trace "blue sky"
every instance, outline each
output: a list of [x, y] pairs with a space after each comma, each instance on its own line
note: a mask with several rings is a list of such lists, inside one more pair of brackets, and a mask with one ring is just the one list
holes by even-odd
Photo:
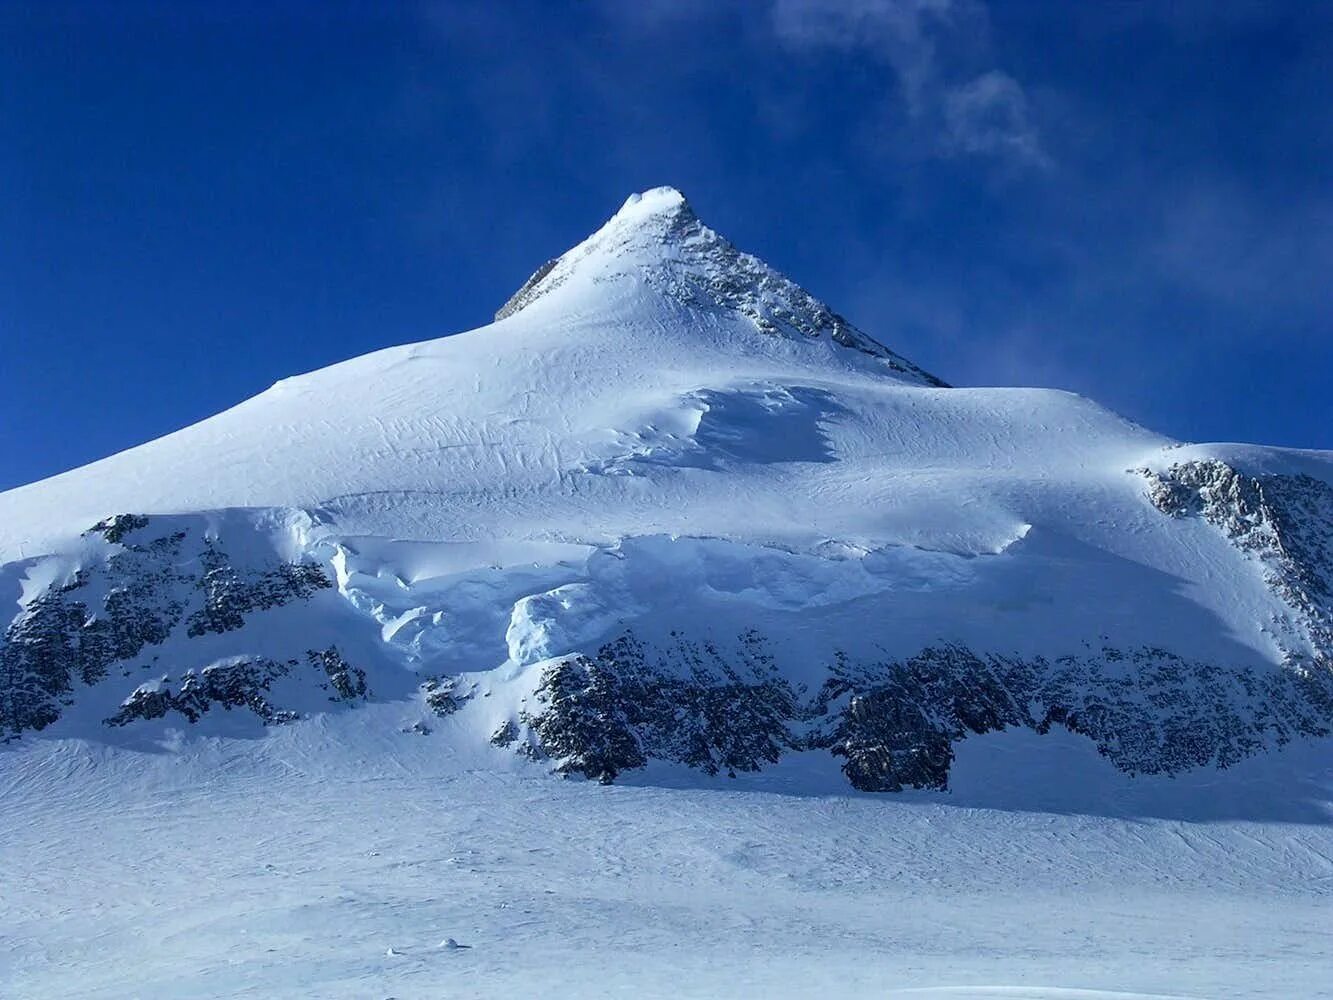
[[0, 489], [54, 474], [207, 417], [287, 376], [371, 350], [480, 326], [539, 263], [592, 231], [632, 191], [667, 183], [683, 189], [706, 222], [784, 271], [888, 345], [958, 385], [1052, 385], [1080, 392], [1175, 437], [1333, 448], [1333, 115], [1333, 3], [984, 3], [975, 0], [787, 0], [469, 4], [0, 2], [0, 433]]

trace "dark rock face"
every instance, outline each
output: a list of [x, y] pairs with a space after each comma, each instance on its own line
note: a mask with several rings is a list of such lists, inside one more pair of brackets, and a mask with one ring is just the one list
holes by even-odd
[[[77, 683], [88, 685], [102, 681], [112, 663], [137, 657], [146, 647], [163, 643], [184, 614], [185, 604], [177, 597], [181, 584], [190, 578], [175, 567], [185, 535], [171, 534], [111, 555], [101, 567], [82, 571], [69, 583], [51, 587], [34, 598], [6, 630], [0, 649], [0, 737], [12, 736], [26, 729], [40, 729], [58, 719], [62, 705]], [[134, 528], [143, 526], [147, 519], [134, 519], [127, 527], [124, 518], [102, 523], [107, 533], [122, 539]]]
[[554, 268], [559, 262], [560, 258], [556, 257], [547, 261], [532, 274], [527, 280], [494, 315], [494, 320], [498, 322], [518, 312], [543, 292], [539, 287], [542, 281]]
[[954, 755], [952, 744], [970, 734], [982, 734], [1015, 725], [1032, 725], [1016, 694], [1030, 687], [1030, 672], [1018, 663], [988, 662], [959, 647], [929, 648], [909, 660], [856, 671], [841, 663], [834, 679], [829, 682], [829, 695], [849, 694], [826, 745], [836, 755], [847, 759], [842, 769], [853, 786], [863, 790], [898, 791], [905, 787], [945, 789]]
[[[174, 693], [164, 681], [137, 689], [123, 703], [119, 712], [104, 721], [111, 726], [123, 726], [136, 721], [160, 718], [172, 711], [178, 712], [193, 724], [217, 705], [225, 710], [247, 709], [267, 725], [282, 724], [300, 718], [299, 712], [274, 706], [269, 699], [273, 683], [299, 669], [299, 660], [280, 662], [263, 658], [254, 658], [207, 666], [199, 671], [187, 670]], [[347, 664], [335, 647], [307, 651], [307, 666], [315, 676], [326, 676], [337, 693], [333, 701], [363, 700], [367, 693], [364, 672]]]
[[871, 666], [860, 683], [844, 680], [854, 691], [833, 732], [829, 749], [847, 759], [844, 770], [853, 786], [865, 790], [898, 790], [903, 787], [945, 788], [955, 742], [968, 736], [1018, 726], [1044, 733], [1056, 725], [1088, 737], [1117, 768], [1130, 774], [1170, 774], [1201, 766], [1224, 767], [1299, 735], [1324, 736], [1333, 730], [1333, 687], [1290, 672], [1221, 666], [1187, 660], [1161, 649], [1118, 650], [1105, 647], [1097, 656], [1025, 659], [978, 655], [957, 646], [931, 647], [905, 661]]
[[734, 247], [730, 242], [702, 224], [688, 205], [683, 203], [665, 222], [662, 241], [679, 247], [678, 258], [665, 260], [661, 269], [646, 275], [661, 291], [687, 304], [733, 311], [749, 319], [762, 333], [812, 338], [828, 335], [837, 344], [883, 360], [894, 371], [921, 379], [932, 386], [945, 387], [944, 382], [891, 351], [759, 259]]
[[749, 633], [741, 638], [742, 662], [738, 670], [711, 643], [697, 644], [677, 635], [675, 651], [687, 675], [651, 662], [644, 645], [628, 633], [592, 654], [558, 661], [546, 668], [536, 692], [537, 709], [523, 714], [522, 721], [531, 728], [539, 751], [558, 760], [557, 770], [609, 782], [621, 771], [642, 767], [650, 757], [682, 762], [711, 774], [755, 770], [777, 761], [785, 750], [799, 745], [787, 725], [801, 713], [796, 694], [777, 673], [757, 634]]
[[450, 715], [459, 710], [470, 698], [471, 694], [464, 690], [459, 678], [454, 677], [444, 678], [432, 677], [425, 680], [421, 686], [427, 706], [438, 716], [443, 717]]
[[107, 518], [95, 525], [89, 531], [103, 534], [107, 541], [114, 544], [120, 543], [125, 536], [131, 532], [146, 527], [149, 519], [144, 515], [120, 514]]
[[[546, 668], [536, 692], [536, 707], [520, 716], [540, 753], [555, 760], [557, 770], [607, 782], [653, 758], [681, 762], [709, 773], [757, 770], [789, 750], [826, 749], [845, 760], [843, 770], [852, 786], [865, 791], [897, 791], [907, 787], [946, 789], [956, 743], [965, 737], [1018, 726], [1045, 733], [1057, 725], [1089, 737], [1118, 769], [1133, 774], [1173, 773], [1204, 765], [1223, 767], [1299, 735], [1323, 736], [1333, 732], [1333, 683], [1292, 672], [1226, 668], [1185, 660], [1161, 649], [1105, 650], [1097, 656], [1029, 660], [978, 655], [957, 646], [931, 647], [904, 661], [854, 664], [838, 656], [822, 689], [809, 699], [777, 676], [758, 636], [742, 636], [738, 661], [730, 662], [714, 647], [676, 638], [675, 648], [655, 655], [629, 634], [593, 653], [556, 662]], [[516, 726], [507, 745], [519, 740]]]
[[[307, 599], [332, 584], [320, 566], [280, 563], [261, 571], [238, 570], [220, 548], [205, 540], [196, 557], [184, 530], [143, 538], [150, 519], [137, 515], [118, 515], [90, 529], [121, 548], [96, 564], [80, 570], [70, 582], [51, 586], [31, 600], [6, 630], [0, 645], [0, 739], [53, 724], [77, 686], [102, 682], [112, 664], [132, 662], [166, 641], [183, 621], [189, 637], [239, 628], [251, 612]], [[356, 696], [358, 682], [349, 674], [348, 689]]]
[[121, 711], [104, 721], [109, 726], [122, 726], [136, 720], [149, 720], [161, 718], [175, 708], [175, 696], [169, 690], [141, 687], [133, 692], [122, 704]]
[[307, 652], [307, 659], [311, 666], [323, 671], [335, 693], [329, 700], [349, 702], [365, 699], [368, 695], [365, 671], [347, 663], [335, 647], [331, 646], [324, 650], [311, 650]]
[[200, 558], [206, 570], [197, 584], [204, 593], [203, 606], [188, 617], [187, 624], [188, 635], [197, 637], [209, 633], [222, 633], [243, 627], [246, 614], [279, 606], [299, 600], [307, 600], [318, 590], [330, 588], [333, 584], [321, 567], [311, 564], [283, 564], [271, 569], [244, 577], [228, 560], [226, 554], [209, 541]]
[[543, 676], [538, 698], [546, 707], [545, 711], [525, 717], [545, 752], [559, 759], [557, 769], [563, 773], [578, 773], [608, 784], [623, 770], [645, 766], [646, 760], [626, 712], [634, 705], [622, 689], [619, 675], [586, 658], [580, 657], [555, 663]]
[[1201, 460], [1173, 465], [1164, 474], [1141, 469], [1148, 481], [1147, 497], [1158, 509], [1173, 517], [1201, 517], [1261, 564], [1266, 582], [1291, 610], [1290, 619], [1276, 623], [1277, 640], [1286, 652], [1287, 663], [1301, 670], [1333, 670], [1333, 486], [1306, 475], [1247, 476], [1219, 460]]
[[274, 680], [286, 674], [293, 665], [258, 659], [210, 666], [198, 672], [187, 671], [175, 693], [164, 687], [138, 689], [122, 704], [121, 711], [104, 721], [111, 726], [123, 726], [135, 721], [160, 718], [170, 711], [178, 712], [194, 724], [215, 705], [225, 709], [246, 708], [267, 724], [280, 724], [297, 718], [297, 713], [275, 709], [266, 697]]

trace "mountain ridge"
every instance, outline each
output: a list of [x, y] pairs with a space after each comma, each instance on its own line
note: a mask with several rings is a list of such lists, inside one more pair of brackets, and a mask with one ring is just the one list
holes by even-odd
[[711, 776], [778, 767], [792, 754], [830, 754], [855, 789], [947, 788], [958, 743], [999, 729], [1066, 730], [1090, 741], [1114, 768], [1139, 775], [1224, 766], [1301, 738], [1327, 736], [1333, 713], [1333, 453], [1175, 443], [1068, 392], [948, 387], [861, 332], [799, 287], [705, 227], [674, 188], [637, 195], [591, 237], [536, 272], [488, 328], [384, 350], [285, 381], [239, 406], [162, 439], [0, 497], [0, 599], [12, 610], [0, 655], [0, 728], [8, 738], [79, 738], [134, 746], [184, 722], [199, 733], [245, 737], [378, 703], [400, 713], [403, 733], [508, 752], [602, 781], [666, 760]]
[[640, 277], [657, 291], [690, 305], [730, 310], [748, 318], [760, 332], [775, 336], [818, 338], [825, 335], [835, 343], [883, 361], [894, 374], [937, 387], [947, 387], [943, 381], [919, 368], [860, 330], [816, 298], [754, 256], [738, 250], [730, 242], [702, 223], [682, 193], [672, 187], [660, 187], [631, 195], [611, 219], [579, 245], [542, 265], [495, 314], [496, 321], [506, 319], [551, 293], [580, 271], [591, 270], [595, 279], [611, 275]]

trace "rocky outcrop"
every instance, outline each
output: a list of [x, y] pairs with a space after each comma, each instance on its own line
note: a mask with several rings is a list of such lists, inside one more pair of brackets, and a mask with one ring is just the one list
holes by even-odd
[[945, 789], [954, 755], [953, 744], [970, 734], [981, 734], [1017, 725], [1034, 725], [1021, 700], [1033, 685], [1033, 671], [1019, 661], [989, 661], [958, 647], [927, 648], [919, 655], [903, 662], [854, 668], [844, 660], [837, 665], [823, 695], [826, 704], [846, 694], [844, 707], [833, 716], [831, 730], [825, 738], [815, 734], [810, 743], [827, 746], [835, 755], [846, 759], [842, 769], [853, 786], [862, 790], [897, 791], [905, 787]]
[[311, 666], [323, 671], [333, 692], [330, 696], [331, 701], [351, 702], [365, 699], [368, 695], [366, 676], [364, 671], [347, 663], [335, 646], [322, 650], [307, 650], [307, 659]]
[[931, 647], [904, 661], [873, 665], [861, 672], [862, 679], [844, 677], [831, 683], [849, 689], [847, 705], [838, 716], [828, 747], [846, 760], [843, 769], [852, 785], [863, 790], [898, 790], [904, 787], [946, 788], [955, 743], [966, 737], [1016, 726], [1044, 733], [1057, 726], [1088, 737], [1111, 763], [1128, 774], [1171, 774], [1202, 766], [1227, 767], [1270, 746], [1280, 746], [1298, 735], [1323, 736], [1333, 731], [1333, 684], [1287, 671], [1223, 666], [1184, 659], [1165, 650], [1150, 648], [1123, 651], [1107, 647], [1095, 656], [1028, 659], [976, 654], [960, 646]]
[[204, 594], [203, 605], [187, 619], [187, 633], [194, 637], [210, 633], [222, 633], [243, 627], [247, 614], [310, 598], [316, 591], [333, 587], [332, 581], [322, 568], [313, 564], [286, 563], [255, 573], [243, 574], [212, 541], [207, 541], [200, 557], [204, 572], [197, 584]]
[[107, 518], [93, 526], [88, 533], [98, 533], [103, 535], [107, 542], [114, 544], [120, 543], [126, 535], [148, 525], [148, 519], [145, 515], [125, 514], [118, 514]]
[[1290, 617], [1276, 623], [1276, 638], [1284, 650], [1288, 664], [1300, 670], [1333, 670], [1333, 485], [1306, 475], [1249, 476], [1216, 459], [1174, 464], [1164, 472], [1139, 470], [1148, 480], [1147, 496], [1156, 508], [1173, 517], [1202, 517], [1261, 566], [1266, 583], [1290, 610]]
[[[51, 585], [31, 600], [6, 630], [0, 646], [0, 739], [31, 729], [40, 729], [55, 721], [76, 685], [91, 685], [103, 680], [112, 664], [139, 656], [146, 648], [163, 643], [182, 618], [186, 605], [180, 594], [192, 579], [177, 566], [185, 536], [178, 531], [116, 552], [98, 566], [77, 572], [69, 582]], [[104, 522], [95, 529], [119, 540], [146, 523], [146, 519], [121, 519]]]
[[557, 770], [608, 782], [622, 771], [642, 767], [649, 757], [682, 762], [707, 773], [753, 771], [778, 760], [784, 751], [799, 745], [788, 724], [801, 714], [797, 695], [777, 673], [757, 634], [748, 633], [741, 638], [742, 662], [735, 666], [711, 643], [698, 644], [676, 635], [674, 669], [652, 661], [645, 646], [629, 633], [589, 655], [555, 661], [545, 668], [535, 694], [536, 707], [521, 714], [520, 719], [532, 732], [537, 750], [556, 760]]
[[[56, 721], [77, 687], [101, 683], [113, 665], [129, 665], [166, 642], [183, 622], [188, 638], [240, 628], [252, 612], [306, 600], [332, 583], [320, 566], [278, 562], [260, 569], [238, 567], [214, 540], [193, 540], [187, 531], [169, 529], [155, 536], [148, 532], [149, 518], [139, 515], [116, 515], [89, 529], [116, 547], [101, 560], [76, 571], [71, 579], [50, 585], [30, 600], [7, 628], [0, 646], [0, 739], [45, 727]], [[355, 695], [365, 680], [333, 671], [328, 679]], [[195, 690], [209, 690], [200, 676], [195, 682]], [[154, 701], [145, 697], [144, 711], [153, 711]]]
[[275, 708], [269, 701], [267, 695], [274, 681], [288, 673], [294, 664], [257, 659], [212, 665], [199, 671], [187, 670], [177, 690], [173, 692], [164, 680], [137, 688], [122, 705], [119, 712], [105, 720], [108, 726], [124, 726], [133, 722], [160, 718], [173, 711], [178, 712], [193, 724], [216, 705], [228, 711], [234, 708], [248, 709], [266, 724], [281, 724], [299, 717], [296, 712]]
[[[214, 708], [248, 710], [266, 725], [282, 724], [300, 718], [300, 711], [276, 706], [270, 700], [274, 683], [300, 669], [297, 659], [280, 662], [263, 658], [252, 658], [213, 664], [198, 671], [187, 670], [174, 691], [166, 678], [138, 687], [122, 704], [118, 712], [104, 721], [110, 726], [124, 726], [133, 722], [162, 718], [169, 712], [179, 712], [189, 723], [195, 723]], [[335, 647], [307, 651], [306, 662], [312, 678], [333, 692], [329, 700], [345, 702], [363, 700], [367, 695], [365, 672], [348, 664]], [[317, 679], [321, 676], [328, 679], [327, 685]]]
[[875, 357], [900, 374], [912, 376], [931, 386], [944, 387], [946, 383], [891, 351], [758, 258], [738, 250], [729, 241], [702, 224], [685, 202], [666, 220], [661, 239], [680, 248], [676, 256], [665, 258], [660, 267], [647, 273], [648, 280], [666, 294], [689, 306], [733, 311], [749, 320], [760, 332], [771, 335], [813, 339], [827, 337], [839, 345]]
[[523, 721], [530, 725], [543, 752], [557, 759], [557, 770], [563, 773], [578, 773], [607, 784], [622, 771], [644, 766], [647, 761], [631, 719], [639, 705], [623, 687], [619, 673], [612, 669], [605, 669], [594, 660], [580, 657], [554, 663], [544, 674], [537, 696], [543, 710], [525, 715]]
[[[852, 786], [865, 791], [896, 791], [906, 788], [947, 788], [956, 743], [967, 737], [1017, 726], [1044, 733], [1056, 725], [1089, 737], [1116, 768], [1131, 774], [1175, 773], [1199, 766], [1224, 767], [1299, 735], [1322, 736], [1333, 732], [1333, 686], [1326, 678], [1287, 671], [1232, 668], [1190, 661], [1161, 649], [1103, 650], [1097, 655], [1049, 660], [980, 655], [958, 646], [931, 647], [901, 662], [855, 663], [838, 656], [822, 689], [809, 698], [775, 675], [761, 639], [752, 633], [741, 638], [737, 660], [678, 636], [671, 649], [655, 654], [630, 634], [589, 655], [561, 659], [545, 667], [531, 707], [518, 720], [530, 733], [529, 747], [555, 762], [556, 769], [606, 782], [653, 759], [676, 761], [712, 774], [757, 770], [791, 750], [826, 749], [844, 760], [843, 770]], [[520, 740], [519, 728], [512, 728], [507, 744]]]
[[458, 677], [437, 678], [431, 677], [422, 682], [421, 689], [426, 704], [436, 716], [445, 717], [458, 711], [471, 697], [470, 691], [466, 690]]
[[540, 286], [543, 281], [559, 262], [560, 258], [552, 258], [539, 267], [494, 315], [494, 320], [498, 322], [518, 312], [543, 292]]

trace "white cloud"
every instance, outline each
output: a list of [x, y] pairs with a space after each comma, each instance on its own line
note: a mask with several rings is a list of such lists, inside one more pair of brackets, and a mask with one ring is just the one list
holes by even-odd
[[991, 70], [964, 84], [950, 88], [943, 94], [942, 105], [947, 144], [954, 150], [965, 153], [1006, 156], [1038, 166], [1046, 167], [1051, 163], [1041, 147], [1036, 129], [1031, 120], [1026, 94], [1017, 81], [1003, 71]]
[[772, 10], [772, 26], [780, 41], [794, 48], [833, 48], [847, 50], [861, 49], [887, 62], [899, 78], [907, 107], [912, 114], [919, 114], [925, 110], [926, 93], [936, 75], [934, 42], [931, 23], [947, 19], [955, 7], [952, 0], [775, 0]]
[[987, 49], [988, 26], [985, 6], [971, 0], [774, 0], [771, 12], [772, 29], [781, 43], [792, 49], [827, 49], [862, 53], [889, 66], [899, 83], [903, 105], [911, 119], [935, 129], [936, 152], [945, 155], [973, 155], [990, 157], [1025, 166], [1049, 167], [1025, 92], [1017, 79], [992, 67], [969, 79], [952, 67], [969, 59], [952, 58], [959, 53], [972, 58]]

